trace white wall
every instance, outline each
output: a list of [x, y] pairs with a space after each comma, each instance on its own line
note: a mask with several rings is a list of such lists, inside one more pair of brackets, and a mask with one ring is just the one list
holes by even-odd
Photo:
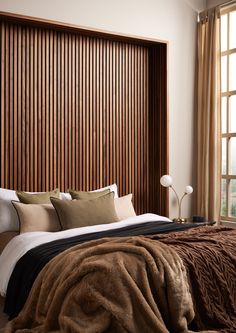
[[[0, 0], [0, 10], [26, 15], [61, 21], [99, 29], [160, 39], [169, 41], [169, 113], [170, 135], [170, 173], [173, 177], [176, 190], [182, 195], [185, 186], [192, 183], [193, 143], [193, 122], [194, 88], [197, 12], [205, 8], [205, 0], [98, 0], [20, 0]], [[190, 205], [191, 195], [183, 203], [183, 215], [187, 217], [190, 213]], [[176, 216], [177, 210], [172, 201], [173, 197], [171, 193], [170, 213], [172, 217]]]

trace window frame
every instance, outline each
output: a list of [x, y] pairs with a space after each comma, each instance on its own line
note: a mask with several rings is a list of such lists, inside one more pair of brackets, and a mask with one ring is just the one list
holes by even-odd
[[[227, 215], [220, 214], [221, 221], [225, 221], [236, 222], [236, 217], [230, 216], [230, 181], [236, 179], [236, 175], [229, 174], [230, 162], [229, 150], [230, 148], [230, 139], [236, 136], [236, 132], [230, 132], [230, 105], [229, 101], [231, 96], [236, 96], [236, 90], [229, 90], [229, 58], [231, 54], [236, 54], [236, 48], [229, 49], [230, 36], [230, 12], [236, 11], [236, 4], [227, 8], [222, 9], [220, 13], [220, 17], [227, 14], [227, 50], [221, 52], [221, 37], [220, 40], [220, 67], [221, 65], [221, 60], [223, 56], [227, 56], [227, 88], [225, 92], [222, 92], [222, 81], [220, 87], [220, 104], [221, 116], [222, 114], [222, 98], [226, 96], [226, 133], [221, 133], [221, 145], [224, 137], [226, 140], [226, 174], [223, 174], [222, 169], [223, 155], [221, 155], [221, 183], [222, 185], [222, 180], [226, 180], [226, 209]], [[222, 212], [222, 191], [221, 193], [221, 214]], [[220, 37], [221, 35], [221, 19], [220, 21]]]

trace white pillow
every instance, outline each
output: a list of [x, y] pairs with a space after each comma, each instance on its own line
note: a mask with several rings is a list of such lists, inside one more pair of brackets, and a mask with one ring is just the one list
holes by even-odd
[[11, 231], [17, 231], [19, 230], [19, 226], [18, 217], [16, 212], [11, 202], [12, 200], [16, 201], [20, 201], [19, 200], [14, 190], [9, 190], [0, 188], [0, 232]]
[[117, 186], [114, 182], [114, 184], [101, 188], [91, 191], [92, 192], [98, 192], [108, 189], [110, 189], [111, 192], [114, 192], [114, 198], [118, 198], [119, 197], [118, 194]]
[[61, 199], [64, 200], [72, 200], [70, 193], [60, 192]]
[[[19, 200], [14, 190], [12, 190], [0, 188], [0, 234], [1, 232], [10, 231], [19, 231], [19, 226], [18, 217], [16, 212], [11, 202], [12, 201], [19, 201]], [[71, 200], [71, 197], [69, 193], [60, 193], [61, 195], [62, 200]], [[29, 193], [44, 193], [42, 192], [26, 192]]]

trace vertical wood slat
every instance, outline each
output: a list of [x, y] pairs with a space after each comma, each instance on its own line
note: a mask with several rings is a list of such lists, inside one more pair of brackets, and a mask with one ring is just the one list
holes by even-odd
[[0, 124], [1, 134], [1, 172], [0, 177], [1, 187], [34, 191], [47, 191], [58, 186], [63, 192], [69, 188], [89, 190], [117, 182], [120, 196], [133, 192], [133, 199], [137, 214], [150, 211], [164, 214], [168, 209], [165, 203], [166, 193], [160, 188], [159, 177], [168, 166], [167, 155], [162, 148], [167, 146], [167, 119], [161, 110], [166, 108], [166, 45], [151, 47], [95, 37], [64, 31], [18, 23], [7, 22], [1, 20], [1, 120]]
[[6, 175], [5, 177], [5, 162], [6, 158], [5, 151], [5, 55], [6, 51], [5, 44], [5, 23], [1, 21], [1, 110], [0, 114], [1, 120], [0, 126], [1, 132], [0, 138], [1, 136], [1, 163], [0, 161], [1, 169], [1, 173], [0, 178], [1, 182], [1, 186], [3, 187], [7, 186], [5, 184]]
[[[34, 127], [33, 127], [35, 122], [34, 119], [34, 106], [33, 101], [34, 103], [33, 96], [33, 89], [29, 89], [29, 110], [31, 110], [29, 113], [29, 142], [32, 144], [29, 144], [29, 187], [32, 188], [34, 187], [34, 175], [33, 177], [34, 171], [34, 163], [33, 159], [34, 153], [34, 143], [33, 145], [34, 139]], [[29, 86], [33, 86], [33, 63], [34, 65], [33, 56], [33, 30], [34, 29], [30, 28], [29, 33]], [[16, 113], [16, 111], [13, 112]], [[16, 187], [15, 185], [14, 188]]]
[[14, 96], [13, 100], [14, 106], [13, 105], [14, 109], [13, 113], [14, 117], [13, 123], [14, 122], [13, 128], [14, 134], [13, 143], [14, 157], [14, 170], [13, 172], [14, 176], [13, 187], [16, 188], [17, 186], [17, 181], [18, 175], [17, 164], [16, 162], [18, 158], [18, 153], [16, 149], [14, 149], [17, 145], [18, 122], [17, 115], [17, 94], [18, 90], [17, 83], [18, 85], [17, 67], [18, 56], [17, 58], [18, 51], [17, 34], [17, 29], [15, 26], [14, 28], [14, 70], [13, 68], [14, 74]]
[[9, 187], [9, 136], [9, 26], [5, 31], [5, 46], [6, 50], [5, 61], [5, 80], [4, 84], [5, 88], [4, 94], [5, 94], [5, 145], [4, 144], [5, 151], [5, 187]]
[[[13, 168], [13, 159], [14, 161], [13, 152], [13, 133], [10, 129], [13, 128], [13, 51], [13, 26], [10, 26], [9, 31], [9, 55], [10, 55], [9, 59], [9, 174], [12, 174]], [[12, 187], [14, 179], [11, 177], [9, 180], [9, 186]]]
[[38, 148], [37, 133], [38, 135], [37, 126], [37, 73], [37, 57], [38, 35], [38, 30], [36, 30], [34, 34], [33, 27], [31, 32], [32, 42], [31, 46], [32, 50], [32, 56], [31, 61], [32, 59], [31, 87], [33, 87], [32, 92], [32, 108], [31, 112], [33, 112], [33, 119], [34, 121], [32, 125], [32, 134], [31, 136], [32, 140], [31, 144], [33, 147], [33, 155], [31, 156], [32, 160], [32, 167], [31, 176], [33, 180], [32, 187], [32, 188], [37, 189], [37, 169], [38, 171], [37, 162], [37, 156], [38, 152], [36, 148], [37, 146]]

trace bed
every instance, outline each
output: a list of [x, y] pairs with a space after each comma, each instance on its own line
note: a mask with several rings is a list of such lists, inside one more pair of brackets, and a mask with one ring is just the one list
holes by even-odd
[[235, 248], [236, 230], [227, 228], [199, 226], [199, 224], [176, 224], [165, 218], [154, 214], [143, 214], [117, 222], [53, 232], [32, 232], [20, 234], [12, 239], [5, 248], [0, 258], [0, 293], [6, 297], [5, 310], [10, 316], [11, 320], [1, 332], [166, 332], [222, 332], [227, 333], [236, 332], [236, 252]]

